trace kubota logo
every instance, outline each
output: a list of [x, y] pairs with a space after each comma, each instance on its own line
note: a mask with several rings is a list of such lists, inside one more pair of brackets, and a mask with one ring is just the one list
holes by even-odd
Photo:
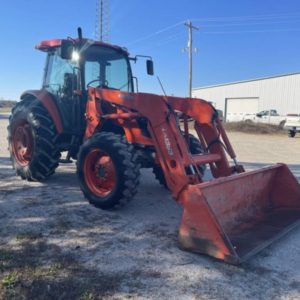
[[167, 130], [164, 128], [162, 128], [162, 132], [166, 148], [169, 155], [172, 156], [174, 155], [173, 151], [171, 147], [171, 143], [169, 138], [167, 134]]

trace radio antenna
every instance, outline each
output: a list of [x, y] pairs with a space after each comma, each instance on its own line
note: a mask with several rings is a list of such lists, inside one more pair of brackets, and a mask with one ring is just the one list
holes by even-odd
[[163, 92], [166, 97], [167, 97], [167, 95], [165, 91], [161, 81], [158, 75], [157, 77], [158, 81]]

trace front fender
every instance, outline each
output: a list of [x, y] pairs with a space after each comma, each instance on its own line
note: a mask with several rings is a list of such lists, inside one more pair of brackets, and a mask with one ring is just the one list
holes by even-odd
[[21, 99], [23, 99], [27, 97], [28, 96], [32, 96], [40, 101], [48, 112], [52, 119], [55, 125], [57, 131], [60, 135], [63, 131], [63, 127], [61, 118], [53, 97], [52, 94], [45, 90], [30, 90], [25, 92], [21, 95]]

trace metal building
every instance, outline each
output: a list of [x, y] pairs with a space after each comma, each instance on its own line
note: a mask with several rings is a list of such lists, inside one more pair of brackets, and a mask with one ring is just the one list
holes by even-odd
[[194, 88], [192, 92], [193, 97], [204, 99], [213, 103], [216, 108], [222, 110], [226, 120], [235, 121], [241, 120], [245, 114], [257, 113], [259, 111], [275, 109], [279, 114], [284, 115], [291, 113], [300, 113], [300, 72], [298, 73], [294, 73], [243, 81], [229, 83], [203, 87]]

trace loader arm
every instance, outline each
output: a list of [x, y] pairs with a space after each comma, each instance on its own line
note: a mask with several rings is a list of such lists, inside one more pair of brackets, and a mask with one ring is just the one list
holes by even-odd
[[[148, 121], [148, 127], [157, 155], [157, 157], [165, 175], [166, 182], [174, 198], [181, 203], [183, 201], [180, 197], [181, 192], [190, 184], [197, 184], [202, 182], [202, 175], [198, 170], [197, 165], [210, 163], [214, 177], [227, 176], [231, 175], [235, 171], [229, 165], [224, 149], [224, 145], [221, 141], [222, 131], [219, 130], [222, 126], [218, 119], [217, 113], [211, 104], [203, 100], [195, 99], [189, 99], [174, 97], [165, 97], [151, 94], [139, 93], [131, 93], [102, 89], [89, 88], [89, 99], [99, 107], [96, 103], [102, 100], [121, 106], [135, 113], [127, 114], [126, 117], [145, 117]], [[176, 116], [173, 112], [173, 109], [180, 111], [196, 120], [195, 128], [201, 141], [207, 149], [207, 153], [200, 155], [192, 155], [189, 151], [185, 140], [177, 124]], [[90, 123], [98, 124], [98, 120], [92, 119]], [[89, 133], [95, 130], [88, 125]], [[124, 118], [124, 114], [119, 114], [119, 118]], [[226, 147], [232, 149], [229, 143]]]

